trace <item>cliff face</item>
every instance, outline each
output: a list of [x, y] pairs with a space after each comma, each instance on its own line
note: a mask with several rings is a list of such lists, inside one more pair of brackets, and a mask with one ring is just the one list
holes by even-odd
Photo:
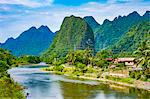
[[94, 50], [94, 36], [93, 32], [91, 28], [87, 23], [86, 21], [79, 17], [71, 16], [70, 17], [66, 17], [63, 22], [60, 29], [57, 33], [57, 35], [56, 35], [52, 44], [48, 50], [43, 54], [44, 57], [48, 57], [52, 55], [50, 54], [56, 53], [58, 57], [59, 56], [63, 56], [66, 55], [67, 52], [80, 49], [82, 50], [83, 49], [90, 49]]

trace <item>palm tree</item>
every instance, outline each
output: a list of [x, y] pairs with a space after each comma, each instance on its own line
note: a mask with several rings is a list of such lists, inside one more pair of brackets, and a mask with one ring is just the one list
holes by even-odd
[[146, 40], [144, 41], [143, 41], [139, 47], [139, 48], [133, 53], [137, 55], [138, 63], [137, 65], [143, 67], [145, 70], [145, 68], [150, 67], [150, 40]]

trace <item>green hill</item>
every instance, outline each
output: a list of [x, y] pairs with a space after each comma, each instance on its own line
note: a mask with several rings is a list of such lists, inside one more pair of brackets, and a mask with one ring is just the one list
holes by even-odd
[[144, 22], [142, 23], [141, 23], [131, 28], [125, 35], [121, 37], [119, 41], [114, 45], [110, 48], [116, 53], [123, 52], [132, 52], [136, 50], [141, 42], [146, 40], [150, 40], [150, 22]]
[[54, 39], [50, 47], [42, 56], [43, 57], [49, 57], [55, 54], [58, 58], [59, 57], [63, 56], [67, 54], [67, 52], [80, 49], [82, 50], [83, 49], [94, 49], [94, 35], [92, 30], [88, 24], [83, 19], [79, 17], [76, 17], [72, 15], [73, 16], [67, 17], [64, 19], [60, 29], [57, 33], [57, 34]]
[[138, 23], [150, 21], [149, 19], [150, 17], [150, 12], [148, 11], [142, 16], [141, 16], [135, 11], [126, 16], [121, 16], [117, 17], [112, 21], [110, 21], [106, 19], [103, 23], [103, 24], [99, 26], [100, 27], [94, 30], [95, 42], [95, 47], [96, 51], [100, 51], [101, 49], [105, 49], [110, 46], [116, 43], [125, 33], [129, 31], [129, 29], [135, 25], [140, 24]]

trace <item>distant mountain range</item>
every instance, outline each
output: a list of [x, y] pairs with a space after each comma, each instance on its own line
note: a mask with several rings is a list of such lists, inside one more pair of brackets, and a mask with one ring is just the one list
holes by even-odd
[[[142, 16], [141, 16], [135, 11], [126, 16], [120, 16], [116, 17], [113, 21], [109, 21], [108, 19], [104, 20], [103, 24], [98, 26], [98, 25], [96, 21], [91, 17], [89, 18], [88, 16], [88, 21], [86, 17], [85, 21], [86, 19], [87, 23], [89, 23], [91, 27], [95, 27], [96, 26], [96, 28], [92, 28], [94, 32], [95, 40], [95, 47], [96, 51], [101, 51], [99, 50], [105, 49], [114, 44], [123, 36], [124, 36], [124, 34], [130, 30], [130, 28], [142, 22], [146, 22], [150, 21], [150, 11], [146, 11], [146, 13]], [[97, 25], [95, 25], [96, 23]]]
[[13, 54], [17, 56], [26, 55], [37, 55], [35, 56], [39, 55], [45, 50], [49, 47], [52, 42], [55, 35], [55, 33], [53, 33], [47, 26], [43, 26], [43, 25], [37, 29], [36, 27], [32, 27], [29, 29], [20, 34], [16, 39], [12, 38], [9, 38], [6, 42], [1, 44], [0, 47], [4, 48], [5, 49], [10, 50]]
[[48, 57], [54, 54], [58, 57], [66, 55], [67, 52], [79, 49], [92, 49], [97, 52], [104, 49], [110, 49], [118, 53], [122, 51], [132, 52], [132, 51], [136, 50], [138, 46], [143, 40], [150, 39], [150, 11], [146, 11], [146, 13], [142, 16], [141, 16], [135, 11], [126, 16], [120, 16], [116, 17], [113, 21], [109, 21], [108, 19], [104, 20], [103, 24], [100, 25], [92, 16], [87, 16], [83, 18], [73, 16], [73, 15], [69, 17], [65, 17], [65, 18], [61, 26], [60, 30], [55, 33], [54, 33], [46, 26], [42, 26], [39, 28], [32, 27], [28, 30], [22, 33], [18, 38], [14, 39], [15, 38], [10, 38], [4, 43], [0, 44], [0, 47], [10, 50], [13, 54], [17, 56], [24, 55], [39, 55], [43, 52], [42, 56], [44, 57]]
[[49, 57], [55, 54], [57, 57], [64, 56], [70, 51], [86, 49], [90, 49], [94, 50], [94, 34], [91, 28], [85, 20], [79, 17], [71, 16], [69, 17], [67, 17], [64, 19], [60, 29], [57, 33], [57, 35], [56, 35], [54, 40], [50, 47], [43, 55], [43, 57]]

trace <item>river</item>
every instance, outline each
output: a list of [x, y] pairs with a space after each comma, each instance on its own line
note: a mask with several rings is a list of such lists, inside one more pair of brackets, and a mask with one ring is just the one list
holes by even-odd
[[74, 79], [70, 79], [65, 76], [61, 75], [57, 75], [48, 73], [49, 72], [41, 71], [40, 68], [46, 67], [44, 66], [26, 66], [22, 67], [19, 67], [13, 68], [8, 71], [13, 79], [17, 82], [26, 87], [27, 88], [23, 91], [26, 93], [29, 93], [27, 99], [148, 99], [149, 97], [148, 91], [136, 89], [135, 88], [119, 87], [118, 88], [112, 85], [114, 87], [110, 87], [109, 85], [96, 81], [84, 80]]

